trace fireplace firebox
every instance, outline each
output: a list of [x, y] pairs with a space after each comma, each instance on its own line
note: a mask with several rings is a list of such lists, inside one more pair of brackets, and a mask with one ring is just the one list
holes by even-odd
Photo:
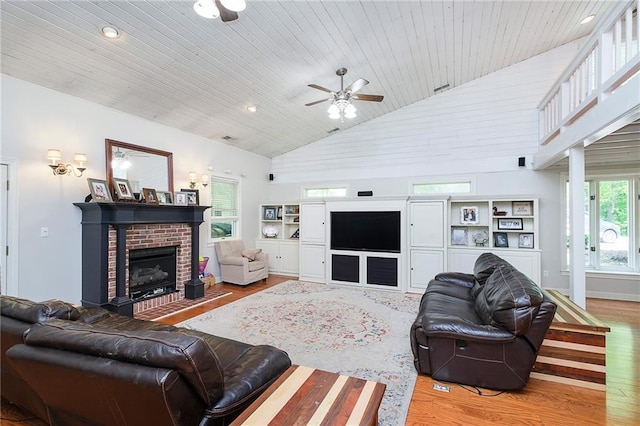
[[129, 296], [134, 302], [154, 297], [156, 297], [176, 291], [177, 261], [177, 246], [162, 247], [142, 249], [129, 250]]

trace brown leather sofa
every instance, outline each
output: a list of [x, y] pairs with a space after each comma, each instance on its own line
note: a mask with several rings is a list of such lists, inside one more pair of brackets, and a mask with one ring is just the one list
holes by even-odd
[[[122, 316], [100, 308], [76, 308], [58, 301], [42, 302], [38, 307], [52, 310], [61, 303], [70, 309], [64, 319], [54, 319], [55, 315], [36, 316], [26, 314], [33, 302], [1, 295], [2, 331], [2, 397], [25, 408], [52, 425], [102, 424], [107, 425], [226, 425], [254, 400], [292, 364], [286, 353], [272, 346], [262, 345], [255, 346], [193, 330]], [[6, 377], [11, 379], [10, 385], [4, 381]]]
[[419, 373], [427, 374], [438, 380], [501, 390], [522, 389], [527, 383], [539, 349], [556, 312], [556, 306], [536, 284], [503, 259], [491, 253], [483, 253], [476, 261], [473, 274], [459, 273], [440, 273], [430, 282], [422, 298], [417, 317], [411, 328], [410, 334], [415, 366]]

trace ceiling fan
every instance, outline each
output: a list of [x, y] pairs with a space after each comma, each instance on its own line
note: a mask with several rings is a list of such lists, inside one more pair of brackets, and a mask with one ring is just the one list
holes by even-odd
[[308, 86], [331, 94], [331, 97], [305, 104], [307, 107], [328, 101], [333, 101], [329, 109], [329, 117], [335, 119], [340, 118], [343, 122], [345, 118], [351, 118], [355, 117], [355, 108], [352, 103], [352, 100], [356, 100], [376, 102], [382, 102], [384, 95], [376, 95], [356, 93], [370, 82], [361, 78], [345, 88], [343, 82], [344, 76], [347, 72], [347, 68], [341, 68], [336, 71], [336, 75], [340, 76], [341, 85], [339, 91], [333, 91], [324, 87], [314, 84], [308, 84]]
[[197, 0], [194, 4], [194, 9], [198, 15], [208, 19], [213, 19], [220, 17], [223, 22], [229, 22], [238, 19], [238, 12], [243, 11], [246, 7], [246, 0]]

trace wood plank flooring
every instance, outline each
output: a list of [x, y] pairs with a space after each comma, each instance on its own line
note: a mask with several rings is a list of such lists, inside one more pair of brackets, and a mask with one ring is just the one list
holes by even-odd
[[[640, 303], [597, 299], [587, 299], [587, 310], [611, 327], [611, 331], [607, 336], [607, 391], [599, 391], [533, 379], [522, 391], [501, 393], [483, 389], [480, 396], [475, 389], [452, 384], [448, 393], [433, 389], [434, 380], [427, 376], [418, 376], [407, 419], [406, 425], [474, 425], [478, 426], [504, 424], [555, 425], [640, 425]], [[174, 324], [180, 322], [278, 284], [292, 278], [283, 276], [270, 275], [266, 282], [262, 281], [246, 287], [224, 284], [215, 284], [217, 288], [233, 291], [231, 295], [204, 304], [162, 319], [163, 323]], [[9, 426], [45, 424], [27, 413], [2, 401], [0, 424]]]

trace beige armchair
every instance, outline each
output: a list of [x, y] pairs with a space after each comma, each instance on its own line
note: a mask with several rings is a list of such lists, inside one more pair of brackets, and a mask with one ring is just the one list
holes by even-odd
[[268, 255], [259, 249], [254, 249], [246, 250], [241, 240], [231, 240], [216, 242], [215, 247], [217, 258], [220, 265], [221, 275], [222, 281], [240, 285], [247, 285], [257, 281], [268, 277]]

